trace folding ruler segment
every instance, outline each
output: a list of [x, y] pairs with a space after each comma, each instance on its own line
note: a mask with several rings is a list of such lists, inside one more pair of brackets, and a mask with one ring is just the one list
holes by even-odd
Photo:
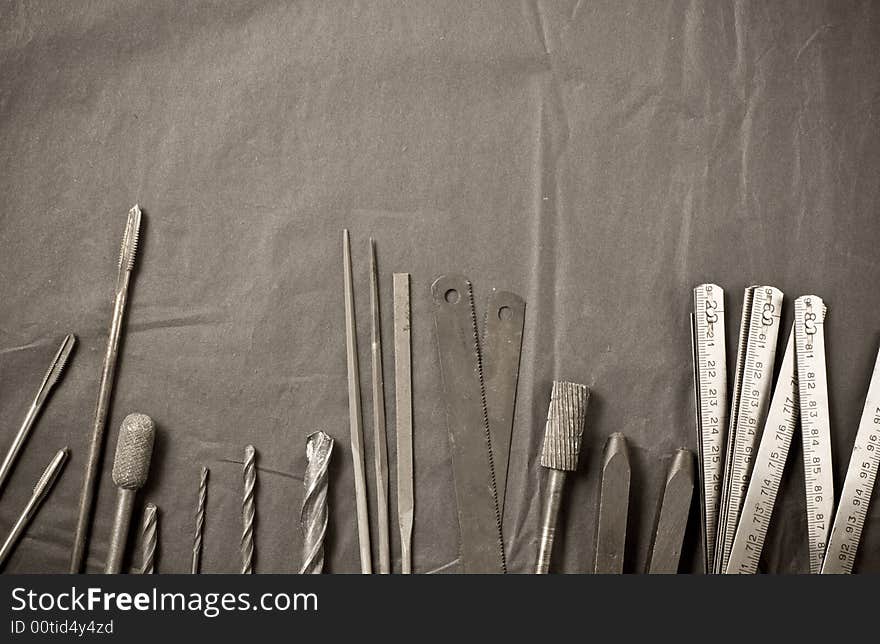
[[[723, 573], [726, 569], [750, 475], [754, 449], [758, 433], [765, 420], [769, 401], [783, 297], [782, 291], [770, 286], [754, 286], [747, 289], [744, 305], [744, 317], [748, 306], [748, 326], [741, 331], [741, 354], [738, 358], [738, 389], [733, 393], [736, 397], [736, 414], [732, 413], [728, 447], [727, 469], [725, 473], [725, 496], [722, 507], [723, 511], [716, 548], [716, 573]], [[742, 337], [745, 333], [747, 339], [742, 346]]]
[[799, 297], [795, 302], [795, 327], [796, 359], [799, 388], [799, 402], [803, 447], [810, 573], [820, 573], [831, 525], [834, 501], [829, 410], [824, 337], [824, 320], [826, 308], [821, 298], [813, 295]]
[[704, 570], [709, 573], [714, 561], [717, 524], [724, 464], [723, 455], [728, 416], [725, 316], [724, 311], [724, 290], [713, 284], [702, 284], [694, 289], [694, 312], [691, 317], [694, 360], [696, 426], [698, 434], [702, 532], [704, 551]]
[[766, 537], [798, 418], [797, 375], [795, 365], [794, 328], [789, 337], [758, 450], [754, 460], [754, 465], [726, 570], [726, 574], [753, 574], [757, 572], [761, 554]]
[[840, 573], [847, 574], [852, 572], [862, 532], [866, 519], [880, 462], [880, 353], [878, 353], [848, 468], [822, 568], [822, 574]]

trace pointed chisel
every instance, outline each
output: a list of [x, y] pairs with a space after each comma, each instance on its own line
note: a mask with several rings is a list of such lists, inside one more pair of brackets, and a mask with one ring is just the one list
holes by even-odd
[[686, 449], [680, 449], [675, 453], [667, 475], [648, 564], [648, 573], [653, 574], [675, 574], [678, 570], [684, 538], [693, 498], [695, 473], [693, 453]]
[[631, 472], [626, 438], [619, 432], [610, 436], [606, 444], [603, 459], [594, 572], [598, 574], [619, 574], [623, 572], [624, 553], [625, 549]]

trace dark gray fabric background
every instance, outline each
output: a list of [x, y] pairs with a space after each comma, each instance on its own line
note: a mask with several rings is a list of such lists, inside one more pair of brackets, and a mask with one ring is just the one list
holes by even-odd
[[[0, 445], [5, 451], [64, 333], [75, 332], [79, 341], [70, 369], [44, 412], [0, 502], [0, 531], [5, 535], [54, 449], [68, 444], [73, 454], [61, 480], [9, 563], [7, 572], [66, 571], [109, 318], [118, 249], [128, 208], [139, 202], [146, 218], [115, 392], [88, 569], [103, 567], [114, 494], [109, 475], [119, 422], [131, 410], [150, 414], [160, 426], [151, 479], [143, 496], [161, 507], [160, 572], [188, 572], [199, 467], [212, 468], [203, 571], [237, 572], [243, 446], [252, 442], [259, 449], [257, 572], [294, 572], [300, 564], [299, 514], [306, 434], [321, 428], [337, 439], [331, 483], [327, 571], [359, 571], [348, 427], [340, 246], [343, 226], [353, 232], [366, 436], [370, 437], [368, 237], [376, 237], [381, 270], [389, 435], [393, 437], [392, 271], [412, 273], [416, 476], [415, 571], [455, 570], [458, 526], [428, 294], [430, 280], [444, 272], [464, 272], [475, 284], [480, 317], [491, 286], [517, 291], [528, 303], [505, 527], [511, 571], [532, 570], [539, 508], [538, 450], [552, 379], [583, 381], [594, 389], [580, 469], [571, 486], [556, 571], [591, 570], [600, 455], [607, 434], [621, 430], [629, 440], [634, 467], [627, 571], [643, 571], [661, 483], [672, 452], [681, 445], [696, 449], [688, 318], [693, 285], [712, 280], [726, 288], [731, 362], [735, 350], [743, 286], [765, 282], [783, 289], [788, 304], [805, 292], [825, 297], [834, 457], [838, 484], [842, 482], [878, 344], [880, 101], [880, 2], [501, 1], [489, 2], [207, 2], [3, 2], [0, 17]], [[767, 571], [808, 571], [800, 453], [796, 446], [764, 556]], [[880, 572], [880, 505], [874, 504], [856, 569]], [[683, 569], [694, 569], [699, 558], [694, 514]], [[781, 336], [787, 336], [792, 311], [788, 305]]]

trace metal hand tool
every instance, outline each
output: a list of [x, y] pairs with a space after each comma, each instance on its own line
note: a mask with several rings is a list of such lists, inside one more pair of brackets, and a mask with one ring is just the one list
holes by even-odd
[[535, 573], [546, 575], [549, 571], [555, 535], [566, 475], [576, 470], [581, 447], [587, 406], [590, 392], [586, 386], [568, 382], [554, 381], [552, 390], [541, 454], [541, 466], [549, 470], [542, 495], [543, 506], [539, 545]]
[[821, 572], [825, 574], [848, 574], [852, 572], [862, 532], [867, 516], [880, 461], [880, 353], [878, 353], [856, 437]]
[[704, 572], [711, 572], [714, 564], [718, 518], [724, 467], [724, 452], [728, 420], [727, 367], [724, 298], [724, 290], [713, 284], [702, 284], [694, 289], [694, 312], [691, 316], [695, 393], [696, 426], [698, 432], [701, 512], [704, 561]]
[[103, 363], [101, 379], [84, 479], [78, 511], [78, 515], [70, 566], [70, 573], [78, 573], [83, 567], [93, 504], [96, 493], [107, 417], [118, 353], [120, 339], [130, 281], [135, 262], [141, 218], [141, 211], [136, 204], [129, 212], [121, 247], [111, 324], [106, 351]]
[[667, 476], [648, 563], [648, 573], [653, 574], [676, 574], [678, 569], [693, 496], [695, 474], [694, 469], [693, 455], [688, 449], [679, 449], [674, 456]]
[[324, 554], [324, 542], [329, 516], [327, 503], [328, 487], [328, 470], [334, 442], [330, 436], [320, 431], [309, 435], [306, 448], [307, 464], [304, 477], [304, 495], [301, 514], [301, 526], [303, 533], [303, 561], [300, 574], [319, 574], [323, 572]]
[[199, 574], [201, 565], [201, 557], [203, 545], [203, 540], [205, 517], [207, 494], [207, 488], [209, 471], [207, 467], [202, 467], [199, 486], [197, 510], [196, 515], [196, 522], [192, 552], [191, 574]]
[[24, 444], [50, 393], [59, 380], [76, 340], [73, 335], [66, 335], [59, 349], [55, 355], [35, 397], [26, 414], [23, 422], [7, 452], [0, 467], [0, 492], [1, 494], [7, 479]]
[[39, 479], [34, 489], [31, 497], [24, 509], [14, 524], [10, 533], [0, 548], [0, 570], [4, 566], [15, 545], [30, 522], [36, 514], [39, 508], [50, 492], [62, 469], [68, 455], [68, 449], [65, 447], [57, 452]]
[[390, 553], [390, 533], [388, 499], [388, 463], [383, 370], [378, 272], [375, 241], [371, 237], [370, 242], [371, 324], [371, 353], [373, 408], [374, 460], [377, 496], [378, 550], [379, 574], [391, 574]]
[[141, 534], [142, 540], [141, 574], [154, 574], [158, 537], [158, 511], [157, 506], [151, 503], [147, 503], [144, 510]]
[[362, 574], [371, 574], [372, 568], [369, 520], [362, 431], [362, 410], [359, 379], [359, 369], [353, 284], [349, 232], [344, 229], [343, 236], [344, 300], [345, 310], [350, 436], [354, 475], [361, 568]]
[[715, 574], [722, 574], [726, 569], [751, 471], [752, 458], [759, 429], [763, 427], [769, 402], [783, 298], [782, 292], [771, 286], [752, 286], [745, 290], [741, 331], [727, 442], [726, 464], [722, 492], [722, 498], [715, 553]]
[[631, 471], [628, 450], [625, 437], [620, 433], [614, 433], [608, 439], [604, 450], [598, 516], [594, 572], [598, 574], [621, 574], [623, 570], [629, 502]]
[[116, 574], [120, 573], [127, 542], [137, 490], [143, 487], [147, 481], [155, 436], [155, 424], [151, 418], [143, 414], [133, 413], [125, 417], [120, 428], [112, 474], [113, 481], [117, 488], [116, 508], [105, 567], [105, 574]]
[[412, 538], [414, 514], [413, 432], [412, 415], [411, 336], [410, 277], [408, 273], [393, 273], [395, 373], [397, 486], [397, 508], [401, 545], [401, 572], [409, 575], [412, 571]]
[[435, 327], [438, 347], [453, 465], [460, 533], [460, 556], [462, 573], [504, 573], [506, 569], [499, 508], [479, 343], [471, 283], [461, 276], [445, 275], [438, 278], [431, 286]]
[[499, 511], [503, 517], [509, 457], [513, 425], [521, 349], [525, 316], [525, 301], [514, 293], [492, 289], [488, 299], [484, 329], [483, 352], [483, 369], [485, 378], [486, 398], [498, 496]]
[[812, 295], [799, 297], [795, 302], [795, 319], [794, 328], [801, 428], [802, 433], [808, 537], [811, 573], [820, 573], [823, 562], [834, 509], [833, 475], [831, 455], [831, 443], [824, 335], [824, 322], [826, 308], [822, 299]]
[[255, 462], [256, 454], [254, 446], [248, 444], [245, 448], [245, 455], [243, 465], [243, 477], [244, 491], [242, 503], [243, 529], [240, 545], [242, 560], [241, 574], [253, 574], [254, 546], [255, 506], [256, 468]]
[[785, 350], [779, 374], [758, 449], [754, 459], [753, 469], [725, 573], [730, 574], [753, 574], [757, 572], [763, 546], [766, 538], [799, 415], [794, 332], [792, 328]]

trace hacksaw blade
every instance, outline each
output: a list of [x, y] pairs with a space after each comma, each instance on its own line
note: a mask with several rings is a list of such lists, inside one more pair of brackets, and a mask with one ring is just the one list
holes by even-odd
[[505, 573], [506, 567], [501, 530], [501, 522], [494, 468], [481, 358], [471, 282], [462, 276], [445, 275], [436, 279], [431, 288], [433, 308], [454, 474], [460, 534], [460, 556], [462, 573]]
[[514, 416], [521, 349], [525, 317], [525, 301], [514, 293], [492, 289], [488, 298], [482, 352], [489, 426], [494, 463], [499, 510], [503, 519], [509, 458]]

